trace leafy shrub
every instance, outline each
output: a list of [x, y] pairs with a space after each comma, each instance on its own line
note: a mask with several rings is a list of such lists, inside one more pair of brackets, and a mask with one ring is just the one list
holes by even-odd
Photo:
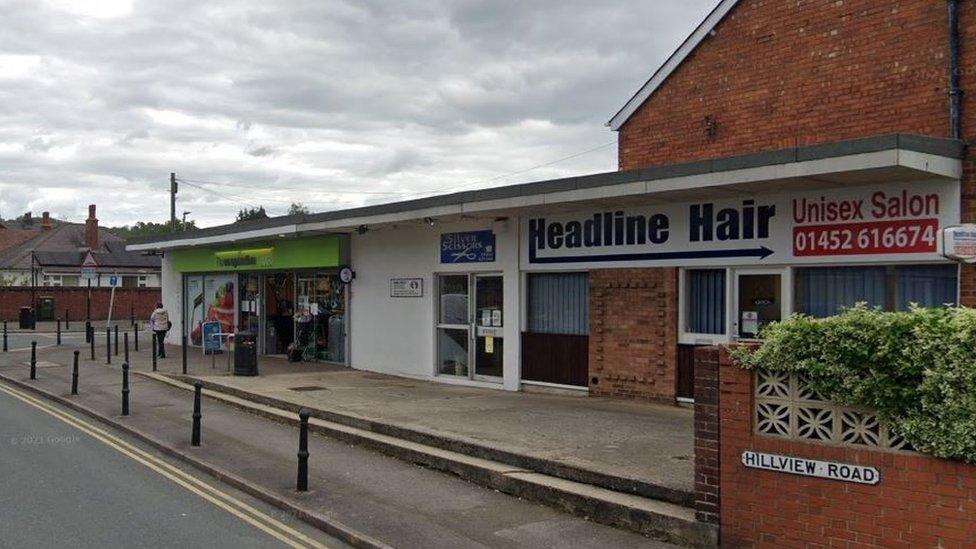
[[967, 308], [913, 308], [907, 312], [889, 313], [859, 305], [834, 317], [819, 319], [798, 315], [766, 327], [762, 333], [763, 345], [753, 349], [737, 348], [731, 352], [740, 367], [805, 374], [814, 390], [838, 404], [875, 409], [884, 421], [919, 451], [940, 457], [976, 463], [976, 310]]

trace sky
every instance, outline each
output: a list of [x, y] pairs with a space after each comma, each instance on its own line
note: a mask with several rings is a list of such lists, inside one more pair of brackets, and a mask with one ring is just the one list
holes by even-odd
[[240, 208], [264, 206], [271, 215], [282, 215], [293, 201], [323, 211], [616, 169], [616, 134], [604, 126], [716, 4], [718, 0], [282, 0], [0, 0], [4, 29], [0, 36], [0, 217], [45, 212], [70, 221], [83, 221], [90, 203], [97, 204], [100, 224], [117, 226], [142, 221], [164, 222], [169, 216], [169, 173], [182, 179], [176, 210], [203, 227], [232, 222]]

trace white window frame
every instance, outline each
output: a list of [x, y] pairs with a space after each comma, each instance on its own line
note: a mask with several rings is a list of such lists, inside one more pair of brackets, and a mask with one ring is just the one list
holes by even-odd
[[42, 286], [47, 287], [63, 287], [63, 274], [43, 274], [42, 282]]
[[139, 275], [137, 278], [137, 287], [142, 288], [150, 287], [149, 286], [148, 282], [149, 280], [149, 275]]
[[777, 267], [738, 267], [731, 269], [732, 288], [733, 292], [730, 300], [731, 307], [727, 308], [731, 323], [727, 324], [729, 336], [733, 342], [740, 341], [758, 341], [751, 338], [743, 338], [739, 336], [739, 314], [738, 277], [744, 275], [779, 275], [781, 290], [781, 319], [787, 319], [793, 312], [793, 289], [794, 283], [793, 268], [788, 266], [781, 266]]
[[[718, 345], [731, 343], [730, 333], [730, 318], [729, 303], [732, 292], [732, 269], [716, 267], [679, 268], [678, 316], [679, 328], [679, 344], [694, 345]], [[689, 278], [691, 270], [724, 270], [726, 291], [724, 308], [726, 317], [725, 325], [726, 329], [726, 334], [705, 334], [695, 333], [687, 330], [688, 323], [687, 298], [687, 293], [690, 289]]]

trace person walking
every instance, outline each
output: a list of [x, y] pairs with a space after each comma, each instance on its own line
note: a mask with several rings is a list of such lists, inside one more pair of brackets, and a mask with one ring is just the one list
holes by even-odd
[[164, 340], [171, 326], [168, 312], [164, 307], [162, 303], [158, 303], [149, 320], [150, 329], [156, 334], [156, 341], [159, 348], [152, 350], [157, 353], [159, 358], [166, 358], [165, 353]]

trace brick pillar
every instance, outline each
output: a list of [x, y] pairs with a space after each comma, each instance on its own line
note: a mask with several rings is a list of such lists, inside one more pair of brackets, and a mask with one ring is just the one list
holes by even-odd
[[719, 374], [720, 348], [712, 346], [695, 349], [695, 385], [694, 424], [695, 472], [695, 508], [697, 521], [718, 525], [720, 521], [720, 458], [719, 389]]

